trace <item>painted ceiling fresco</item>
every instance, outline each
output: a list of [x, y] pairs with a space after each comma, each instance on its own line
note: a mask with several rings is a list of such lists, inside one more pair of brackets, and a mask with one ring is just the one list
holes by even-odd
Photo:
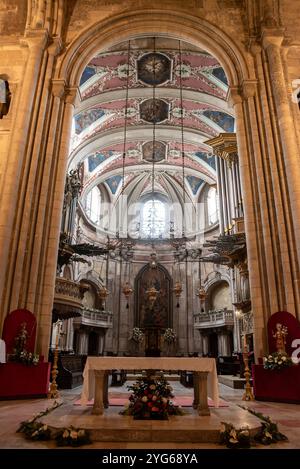
[[[172, 99], [168, 98], [160, 99], [155, 99], [153, 105], [153, 99], [144, 100], [142, 99], [130, 99], [128, 103], [126, 125], [130, 128], [134, 126], [151, 125], [155, 122], [159, 128], [160, 123], [161, 124], [179, 127], [183, 126], [201, 132], [208, 137], [215, 136], [222, 132], [232, 132], [234, 129], [234, 118], [230, 115], [224, 112], [214, 110], [211, 105], [204, 103], [200, 103], [190, 100], [184, 99], [182, 103], [183, 107], [183, 118], [181, 112], [181, 103], [179, 98]], [[118, 100], [108, 103], [102, 103], [91, 109], [75, 114], [75, 131], [78, 145], [83, 141], [95, 136], [98, 133], [111, 129], [124, 128], [125, 122], [125, 118], [126, 100]]]
[[201, 179], [194, 176], [187, 176], [186, 178], [192, 191], [194, 195], [196, 195], [201, 186], [204, 184], [204, 181]]
[[[94, 57], [84, 70], [80, 83], [81, 102], [75, 111], [73, 132], [70, 157], [80, 151], [80, 160], [85, 160], [85, 187], [90, 188], [99, 181], [104, 182], [112, 197], [118, 197], [121, 187], [135, 187], [134, 182], [142, 181], [140, 191], [150, 191], [152, 185], [151, 172], [155, 164], [155, 188], [167, 195], [177, 187], [182, 189], [182, 157], [184, 149], [186, 174], [184, 180], [190, 190], [190, 197], [198, 197], [202, 186], [207, 182], [211, 185], [216, 179], [216, 163], [210, 148], [202, 142], [223, 132], [234, 132], [235, 123], [226, 103], [228, 84], [225, 73], [218, 60], [207, 53], [185, 44], [180, 55], [177, 42], [157, 37], [154, 48], [152, 37], [133, 41], [133, 46], [128, 55], [128, 44], [124, 43]], [[92, 150], [87, 150], [85, 154], [82, 149], [93, 143]], [[170, 139], [166, 138], [169, 128], [172, 133]], [[121, 176], [126, 169], [124, 182]], [[182, 147], [182, 134], [185, 139]]]
[[132, 89], [155, 84], [158, 87], [179, 88], [181, 75], [183, 89], [193, 90], [210, 94], [225, 99], [226, 95], [226, 76], [218, 61], [207, 53], [185, 52], [181, 53], [181, 62], [179, 52], [174, 50], [152, 53], [148, 51], [136, 50], [130, 52], [129, 62], [127, 51], [111, 52], [100, 54], [91, 60], [83, 74], [81, 81], [81, 96], [85, 99], [108, 90], [124, 89], [127, 85], [127, 74], [129, 79], [128, 88]]

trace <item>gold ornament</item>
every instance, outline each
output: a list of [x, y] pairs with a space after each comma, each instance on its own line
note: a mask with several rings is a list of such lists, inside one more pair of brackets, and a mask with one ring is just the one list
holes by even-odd
[[206, 300], [205, 299], [207, 295], [205, 290], [203, 286], [201, 284], [198, 290], [196, 295], [197, 295], [200, 301]]
[[148, 300], [150, 304], [151, 309], [152, 308], [157, 298], [158, 292], [155, 288], [156, 287], [152, 286], [146, 292]]
[[122, 290], [127, 300], [127, 304], [126, 307], [128, 310], [129, 306], [129, 303], [128, 303], [130, 295], [133, 293], [133, 290], [128, 282], [127, 281], [124, 285]]

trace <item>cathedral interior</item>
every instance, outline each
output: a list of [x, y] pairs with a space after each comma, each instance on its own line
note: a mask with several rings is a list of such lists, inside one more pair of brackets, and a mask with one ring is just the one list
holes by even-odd
[[[268, 413], [289, 440], [275, 445], [279, 448], [299, 449], [300, 387], [300, 300], [300, 3], [287, 0], [172, 0], [150, 2], [127, 0], [0, 0], [0, 338], [0, 403], [1, 413], [0, 448], [52, 448], [52, 442], [25, 441], [15, 428], [32, 413], [43, 412], [54, 399], [62, 400], [45, 421], [50, 429], [67, 420], [73, 426], [72, 414], [76, 411], [75, 423], [94, 433], [94, 448], [136, 448], [216, 448], [216, 426], [226, 419], [237, 425], [243, 420], [254, 431], [259, 421], [255, 412]], [[166, 437], [159, 424], [146, 432], [148, 422], [135, 422], [134, 433], [130, 419], [122, 437], [116, 435], [130, 417], [118, 416], [106, 394], [112, 390], [113, 399], [122, 399], [127, 387], [140, 373], [155, 369], [155, 363], [172, 385], [178, 401], [194, 397], [187, 408], [190, 416], [169, 416], [175, 429], [188, 428], [184, 441], [180, 435]], [[95, 376], [94, 407], [84, 407], [83, 400], [89, 374], [94, 372]], [[247, 401], [253, 414], [240, 408]], [[113, 423], [109, 427], [105, 412]]]

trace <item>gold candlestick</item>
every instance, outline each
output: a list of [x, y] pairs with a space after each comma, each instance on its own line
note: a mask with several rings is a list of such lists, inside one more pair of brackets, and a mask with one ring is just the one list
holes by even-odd
[[248, 351], [246, 341], [246, 335], [244, 338], [244, 347], [243, 358], [245, 370], [244, 372], [245, 382], [246, 380], [245, 387], [245, 391], [242, 400], [249, 401], [255, 400], [254, 399], [250, 382], [251, 374], [248, 364], [249, 360], [248, 359]]
[[59, 393], [57, 389], [57, 385], [56, 380], [58, 373], [58, 356], [59, 352], [58, 348], [60, 332], [62, 321], [57, 321], [57, 332], [55, 346], [54, 357], [52, 369], [51, 373], [52, 379], [52, 380], [48, 394], [48, 398], [51, 399], [55, 399], [59, 397]]

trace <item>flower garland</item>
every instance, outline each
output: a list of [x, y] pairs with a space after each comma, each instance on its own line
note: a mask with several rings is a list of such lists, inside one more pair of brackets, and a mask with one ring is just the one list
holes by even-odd
[[279, 441], [287, 441], [287, 437], [279, 431], [276, 423], [272, 421], [269, 417], [257, 412], [245, 406], [239, 405], [239, 407], [251, 413], [261, 420], [262, 420], [261, 427], [255, 435], [252, 438], [248, 427], [241, 427], [240, 429], [236, 429], [231, 423], [221, 422], [220, 437], [220, 444], [226, 445], [229, 448], [249, 448], [258, 444], [269, 445], [273, 443], [277, 443]]
[[90, 434], [87, 430], [73, 427], [63, 428], [55, 432], [52, 430], [45, 424], [38, 420], [40, 418], [48, 414], [64, 403], [62, 402], [55, 401], [53, 406], [33, 416], [31, 419], [21, 422], [20, 426], [16, 432], [23, 433], [26, 438], [35, 441], [40, 440], [49, 440], [53, 439], [56, 440], [57, 446], [71, 446], [75, 447], [91, 443]]
[[251, 448], [251, 441], [249, 428], [247, 426], [236, 429], [231, 423], [221, 422], [220, 439], [220, 444], [225, 444], [229, 448]]
[[69, 428], [64, 428], [57, 433], [55, 437], [58, 446], [68, 446], [77, 447], [82, 445], [91, 443], [90, 434], [87, 430], [83, 429], [76, 428], [72, 426], [68, 427]]
[[277, 423], [273, 422], [269, 416], [266, 416], [247, 407], [239, 406], [257, 417], [262, 421], [260, 429], [254, 437], [254, 440], [264, 445], [268, 445], [273, 443], [277, 443], [279, 441], [286, 441], [289, 439], [285, 435], [279, 432]]
[[132, 391], [132, 393], [129, 398], [129, 402], [124, 411], [120, 412], [121, 415], [131, 415], [136, 419], [168, 419], [168, 415], [182, 415], [183, 411], [179, 407], [174, 405], [172, 401], [173, 396], [171, 387], [163, 375], [155, 376], [151, 376], [147, 375], [137, 379], [137, 382], [127, 388]]
[[264, 365], [264, 369], [273, 370], [279, 370], [293, 366], [294, 364], [292, 360], [286, 353], [282, 352], [275, 352], [271, 354], [270, 354], [266, 357], [263, 358]]

